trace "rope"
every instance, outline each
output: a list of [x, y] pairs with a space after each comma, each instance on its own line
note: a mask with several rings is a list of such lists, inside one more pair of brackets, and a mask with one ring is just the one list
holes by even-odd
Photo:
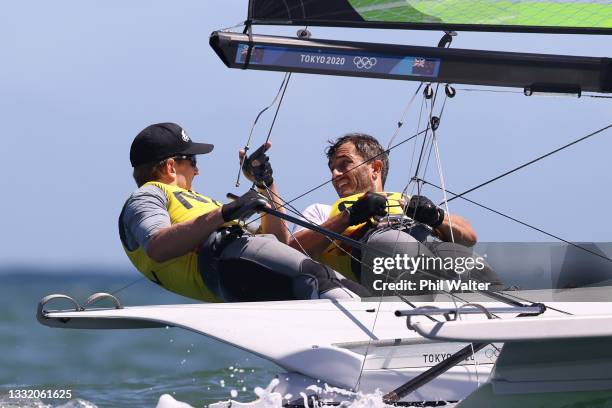
[[128, 288], [129, 287], [146, 279], [146, 277], [144, 276], [142, 276], [136, 279], [124, 286], [114, 291], [110, 292], [111, 295], [114, 295]]
[[588, 139], [589, 138], [603, 132], [612, 127], [612, 123], [589, 134], [571, 142], [552, 151], [536, 158], [504, 173], [486, 181], [461, 193], [457, 194], [448, 201], [450, 201], [464, 196], [465, 195], [491, 183], [539, 161], [545, 158], [561, 151], [571, 146]]
[[291, 78], [292, 73], [290, 72], [285, 74], [284, 83], [284, 87], [282, 87], [282, 91], [279, 102], [276, 109], [271, 125], [269, 129], [267, 137], [265, 141], [266, 142], [268, 142], [271, 136], [272, 131], [274, 126], [281, 106], [283, 101], [284, 96], [290, 80]]
[[[403, 140], [387, 149], [383, 152], [363, 161], [347, 171], [346, 173], [355, 170], [360, 167], [376, 159], [383, 154], [388, 153], [392, 150], [417, 137], [421, 134], [427, 130], [422, 131]], [[292, 203], [319, 189], [332, 182], [332, 177], [326, 181], [285, 202], [287, 204]], [[248, 225], [257, 221], [262, 217], [258, 217], [249, 222], [245, 224]], [[285, 208], [284, 204], [281, 208]]]
[[267, 137], [266, 142], [270, 139], [271, 132], [275, 122], [278, 111], [282, 102], [282, 98], [286, 90], [291, 73], [285, 73], [284, 77], [278, 90], [274, 98], [271, 103], [260, 111], [257, 115], [251, 127], [247, 141], [244, 147], [245, 154], [240, 161], [238, 172], [236, 180], [236, 187], [239, 187], [240, 183], [241, 171], [242, 167], [247, 156], [247, 153], [250, 148], [253, 133], [256, 126], [261, 116], [265, 112], [275, 104], [279, 97], [281, 97], [281, 101], [280, 101], [275, 114], [274, 119], [268, 133]]
[[[484, 205], [472, 200], [465, 197], [461, 197], [461, 199], [494, 213], [501, 216], [511, 220], [536, 231], [570, 245], [599, 257], [608, 261], [612, 261], [612, 259], [581, 246], [551, 233], [545, 231], [540, 228], [536, 227], [518, 219]], [[431, 185], [433, 187], [441, 190], [443, 188], [435, 184], [422, 179], [423, 183]], [[445, 190], [450, 194], [456, 196], [452, 198], [449, 201], [455, 198], [459, 195], [449, 190]]]

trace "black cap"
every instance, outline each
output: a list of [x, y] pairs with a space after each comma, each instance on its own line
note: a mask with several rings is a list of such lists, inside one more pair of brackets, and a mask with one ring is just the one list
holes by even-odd
[[174, 123], [161, 123], [151, 125], [142, 130], [135, 138], [132, 143], [130, 150], [130, 161], [133, 167], [148, 163], [157, 162], [175, 155], [190, 155], [205, 154], [211, 152], [215, 147], [211, 144], [193, 142], [182, 127]]

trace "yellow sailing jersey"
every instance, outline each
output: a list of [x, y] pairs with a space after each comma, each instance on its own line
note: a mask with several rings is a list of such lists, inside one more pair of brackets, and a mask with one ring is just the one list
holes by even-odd
[[[220, 301], [205, 285], [198, 268], [198, 259], [197, 248], [181, 256], [159, 263], [150, 258], [142, 246], [130, 251], [123, 242], [124, 250], [134, 266], [149, 279], [175, 293], [195, 299], [210, 302]], [[170, 217], [171, 225], [190, 220], [219, 208], [223, 205], [215, 200], [189, 190], [159, 182], [149, 182], [144, 185], [154, 185], [163, 191], [167, 198], [167, 210]]]
[[[351, 257], [353, 250], [351, 246], [337, 242], [332, 243], [319, 255], [314, 258], [327, 265], [352, 280], [357, 282], [359, 281], [351, 265], [355, 262], [359, 262]], [[391, 215], [400, 215], [404, 213], [401, 204], [402, 197], [407, 204], [410, 197], [406, 196], [401, 193], [393, 192], [377, 192], [375, 193], [387, 197], [387, 212]], [[358, 193], [338, 200], [333, 204], [328, 218], [332, 218], [340, 214], [346, 209], [350, 207], [366, 193]], [[341, 234], [358, 240], [366, 234], [368, 223], [363, 223], [358, 225], [350, 226], [341, 233]]]

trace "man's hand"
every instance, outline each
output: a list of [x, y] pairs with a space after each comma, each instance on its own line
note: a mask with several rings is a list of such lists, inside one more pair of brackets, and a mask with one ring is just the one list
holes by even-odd
[[438, 207], [430, 200], [426, 197], [416, 195], [412, 196], [405, 211], [406, 215], [416, 221], [428, 225], [433, 228], [436, 228], [441, 225], [444, 219], [445, 213], [443, 209]]
[[271, 146], [271, 142], [267, 142], [259, 148], [248, 157], [244, 158], [245, 154], [244, 150], [239, 151], [239, 157], [243, 162], [242, 167], [243, 173], [248, 180], [255, 183], [258, 188], [263, 188], [270, 187], [274, 181], [272, 174], [273, 172], [271, 165], [269, 162], [269, 158], [265, 153]]
[[224, 204], [221, 209], [223, 220], [226, 222], [237, 219], [246, 219], [262, 208], [267, 206], [267, 201], [254, 190], [249, 190], [249, 191], [235, 200], [227, 204]]
[[387, 214], [387, 201], [384, 196], [371, 192], [367, 192], [362, 196], [349, 208], [347, 210], [349, 214], [349, 219], [350, 225], [357, 225], [365, 222], [373, 216], [383, 216]]

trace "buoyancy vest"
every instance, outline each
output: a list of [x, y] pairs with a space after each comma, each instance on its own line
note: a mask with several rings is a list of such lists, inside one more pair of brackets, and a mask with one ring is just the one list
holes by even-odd
[[[195, 299], [210, 302], [220, 301], [205, 285], [198, 267], [198, 259], [197, 248], [183, 255], [160, 263], [155, 261], [149, 257], [143, 247], [139, 247], [133, 250], [128, 249], [122, 236], [123, 248], [133, 265], [145, 276], [166, 289], [178, 294]], [[171, 225], [190, 220], [219, 208], [223, 205], [215, 200], [189, 190], [159, 182], [149, 182], [144, 185], [154, 185], [164, 192], [167, 198], [167, 210], [170, 217]]]
[[[352, 264], [359, 262], [352, 257], [354, 250], [350, 245], [341, 243], [336, 241], [328, 246], [322, 253], [314, 258], [342, 274], [346, 277], [354, 281], [359, 282], [357, 275], [353, 269]], [[377, 192], [376, 194], [387, 196], [387, 212], [392, 215], [400, 215], [404, 213], [400, 203], [403, 197], [407, 204], [410, 197], [402, 195], [402, 193], [392, 192]], [[328, 218], [328, 220], [340, 214], [346, 209], [351, 207], [364, 193], [360, 193], [338, 199], [332, 206]], [[367, 233], [372, 223], [365, 222], [358, 225], [350, 226], [341, 233], [344, 235], [359, 240]]]

